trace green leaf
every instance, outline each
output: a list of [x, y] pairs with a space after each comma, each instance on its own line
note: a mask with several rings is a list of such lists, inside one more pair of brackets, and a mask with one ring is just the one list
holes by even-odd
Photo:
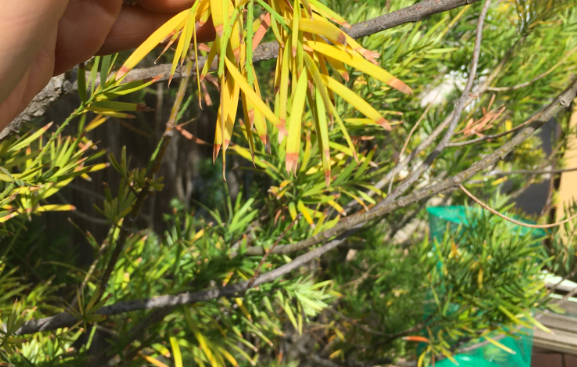
[[85, 63], [80, 63], [78, 69], [78, 74], [77, 78], [78, 84], [78, 89], [79, 95], [83, 103], [86, 103], [87, 99], [87, 95], [86, 74]]

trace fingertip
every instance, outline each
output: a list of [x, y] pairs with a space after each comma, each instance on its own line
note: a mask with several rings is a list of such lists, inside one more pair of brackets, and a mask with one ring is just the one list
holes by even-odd
[[[98, 54], [110, 54], [138, 47], [143, 42], [155, 31], [172, 17], [176, 14], [172, 13], [160, 13], [139, 7], [125, 7], [121, 12], [117, 20], [113, 26]], [[200, 43], [213, 41], [215, 38], [214, 28], [211, 19], [202, 26], [197, 29], [197, 41]]]
[[166, 13], [172, 13], [181, 11], [186, 9], [192, 6], [195, 0], [138, 0], [138, 5], [147, 10], [155, 12]]

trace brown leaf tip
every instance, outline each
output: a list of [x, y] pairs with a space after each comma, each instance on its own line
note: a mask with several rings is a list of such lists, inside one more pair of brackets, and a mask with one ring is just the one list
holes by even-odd
[[395, 89], [396, 89], [408, 95], [412, 95], [413, 93], [412, 89], [404, 83], [398, 79], [396, 78], [392, 78], [388, 84]]
[[223, 33], [223, 26], [221, 23], [220, 25], [216, 25], [215, 27], [215, 31], [219, 37], [222, 37]]
[[129, 68], [124, 65], [118, 70], [116, 77], [116, 79], [117, 81], [126, 75], [130, 70]]
[[377, 121], [377, 124], [383, 127], [385, 130], [390, 131], [391, 131], [391, 126], [389, 122], [384, 118], [381, 118], [381, 119]]

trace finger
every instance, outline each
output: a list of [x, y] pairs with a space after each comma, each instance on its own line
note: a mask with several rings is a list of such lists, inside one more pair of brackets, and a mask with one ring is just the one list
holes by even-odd
[[172, 13], [181, 11], [191, 7], [195, 0], [139, 0], [138, 4], [142, 7], [148, 10], [156, 12], [168, 12]]
[[[54, 49], [57, 37], [57, 29], [55, 24], [52, 30], [46, 34], [46, 42], [42, 46], [32, 62], [29, 69], [22, 76], [18, 83], [12, 90], [10, 95], [0, 103], [0, 132], [22, 111], [27, 107], [32, 100], [43, 88], [49, 81], [52, 76], [54, 65]], [[32, 109], [38, 106], [31, 105]]]
[[67, 0], [0, 0], [0, 33], [2, 37], [0, 44], [0, 86], [0, 103], [4, 101], [21, 80], [32, 64], [36, 56], [48, 39], [49, 35], [54, 33], [60, 18], [66, 7]]
[[93, 56], [102, 46], [107, 36], [114, 24], [122, 7], [121, 0], [70, 0], [69, 5], [59, 23], [59, 27], [58, 38], [55, 53], [56, 59], [54, 74], [58, 75], [68, 70], [78, 63], [83, 62]]
[[[139, 7], [125, 7], [120, 14], [98, 54], [108, 54], [138, 47], [151, 34], [175, 14], [161, 13], [152, 11]], [[208, 42], [214, 40], [215, 36], [214, 27], [210, 20], [197, 30], [197, 38], [198, 42]]]

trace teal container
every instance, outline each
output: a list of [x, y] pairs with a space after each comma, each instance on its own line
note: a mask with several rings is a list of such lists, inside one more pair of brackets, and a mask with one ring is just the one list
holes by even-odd
[[[464, 206], [446, 206], [442, 207], [431, 207], [427, 208], [429, 215], [429, 228], [432, 239], [436, 239], [441, 242], [444, 234], [448, 227], [452, 231], [456, 231], [460, 225], [469, 225], [466, 216], [466, 210]], [[531, 233], [534, 237], [538, 238], [546, 236], [546, 232], [542, 229], [533, 229], [516, 225], [510, 222], [506, 222], [512, 231], [520, 231], [521, 236]], [[517, 216], [512, 216], [512, 218], [518, 221], [529, 224], [536, 224], [533, 222], [529, 221]], [[469, 210], [484, 210], [479, 208], [469, 208]]]
[[[500, 339], [499, 342], [514, 351], [514, 355], [504, 351], [500, 348], [489, 343], [479, 348], [475, 349], [463, 354], [453, 356], [459, 365], [455, 364], [450, 360], [446, 359], [434, 364], [439, 367], [451, 367], [455, 366], [466, 367], [530, 367], [531, 363], [532, 339], [532, 330], [524, 329], [519, 334], [518, 338], [507, 337]], [[431, 207], [427, 208], [429, 215], [429, 227], [432, 240], [442, 241], [445, 231], [457, 232], [460, 225], [469, 226], [466, 216], [466, 208], [463, 206], [447, 206], [443, 207]], [[513, 232], [519, 231], [521, 235], [526, 235], [530, 233], [537, 238], [546, 236], [546, 232], [541, 229], [532, 229], [520, 226], [507, 222]], [[513, 219], [531, 224], [535, 224], [520, 217], [514, 216]], [[479, 208], [469, 208], [469, 210], [483, 210]], [[425, 310], [426, 314], [430, 313]]]

